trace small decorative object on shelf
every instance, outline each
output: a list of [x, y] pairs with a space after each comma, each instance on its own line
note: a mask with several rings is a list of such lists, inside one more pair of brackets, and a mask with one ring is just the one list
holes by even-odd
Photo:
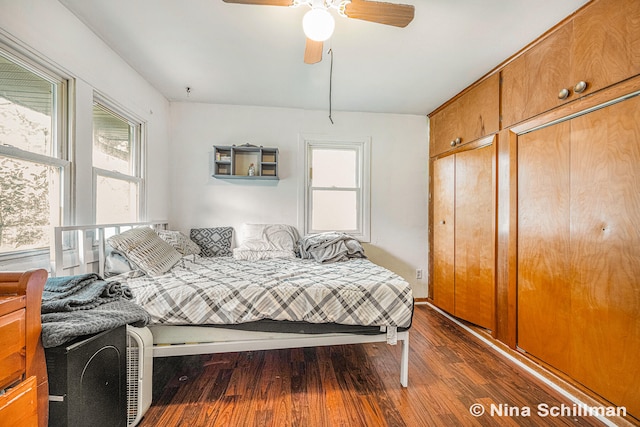
[[224, 179], [243, 179], [266, 180], [278, 180], [278, 148], [269, 148], [246, 143], [242, 145], [220, 146], [214, 146], [213, 163], [213, 177]]

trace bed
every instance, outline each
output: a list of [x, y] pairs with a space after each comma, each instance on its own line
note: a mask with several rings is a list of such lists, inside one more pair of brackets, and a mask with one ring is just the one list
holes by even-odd
[[[112, 278], [130, 286], [136, 302], [150, 314], [151, 321], [148, 326], [153, 336], [153, 356], [157, 357], [378, 342], [394, 345], [401, 341], [400, 382], [405, 388], [408, 384], [409, 331], [413, 312], [413, 300], [409, 284], [394, 273], [361, 257], [326, 264], [313, 259], [270, 257], [250, 260], [232, 256], [203, 257], [195, 253], [181, 253], [179, 259], [171, 258], [168, 269], [151, 270], [145, 275], [125, 273]], [[105, 275], [105, 266], [113, 248], [106, 241], [117, 246], [120, 236], [129, 235], [128, 230], [166, 230], [166, 223], [138, 223], [80, 227], [56, 227], [54, 235], [53, 261], [55, 276], [95, 271]], [[143, 250], [143, 257], [137, 261], [145, 262], [151, 255]], [[128, 241], [128, 247], [139, 246]]]

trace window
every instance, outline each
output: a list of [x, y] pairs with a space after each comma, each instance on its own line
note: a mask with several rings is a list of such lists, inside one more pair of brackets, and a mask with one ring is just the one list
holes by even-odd
[[95, 211], [95, 220], [97, 224], [104, 224], [130, 222], [135, 222], [141, 219], [143, 181], [141, 163], [141, 155], [142, 123], [117, 112], [112, 108], [106, 106], [104, 102], [97, 100], [93, 107], [93, 156]]
[[369, 241], [369, 145], [369, 140], [353, 141], [328, 141], [307, 139], [305, 143], [306, 162], [305, 209], [305, 233], [315, 233], [327, 231], [343, 231], [363, 241]]
[[70, 210], [69, 203], [61, 202], [68, 199], [69, 162], [65, 158], [67, 153], [66, 134], [67, 82], [63, 78], [0, 46], [0, 255], [8, 256], [12, 253], [48, 248], [52, 227], [60, 225], [64, 214]]

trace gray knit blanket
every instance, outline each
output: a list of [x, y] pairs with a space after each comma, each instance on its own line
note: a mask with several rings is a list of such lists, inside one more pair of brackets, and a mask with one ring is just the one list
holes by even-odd
[[43, 292], [41, 313], [49, 313], [67, 311], [89, 310], [103, 304], [118, 300], [121, 298], [132, 299], [132, 294], [129, 288], [116, 281], [106, 281], [102, 279], [94, 273], [80, 275], [49, 278], [46, 283]]
[[139, 306], [131, 301], [133, 294], [128, 287], [115, 281], [105, 281], [96, 274], [91, 273], [77, 276], [68, 276], [48, 279], [44, 287], [42, 303], [42, 335], [43, 347], [48, 348], [58, 346], [80, 336], [93, 334], [128, 324], [140, 327], [146, 325], [149, 321], [149, 314]]
[[341, 261], [345, 261], [351, 258], [366, 258], [364, 250], [359, 241], [346, 233], [338, 232], [324, 232], [305, 236], [299, 240], [299, 249], [300, 257], [304, 259], [312, 259], [320, 263], [328, 263]]

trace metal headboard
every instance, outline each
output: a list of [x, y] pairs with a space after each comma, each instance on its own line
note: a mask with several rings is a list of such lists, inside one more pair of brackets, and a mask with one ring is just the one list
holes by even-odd
[[149, 227], [155, 230], [168, 229], [168, 222], [164, 221], [154, 222], [125, 223], [113, 224], [55, 227], [51, 250], [51, 274], [55, 277], [92, 272], [96, 272], [103, 277], [106, 245], [106, 239], [111, 236], [130, 229], [140, 227]]

